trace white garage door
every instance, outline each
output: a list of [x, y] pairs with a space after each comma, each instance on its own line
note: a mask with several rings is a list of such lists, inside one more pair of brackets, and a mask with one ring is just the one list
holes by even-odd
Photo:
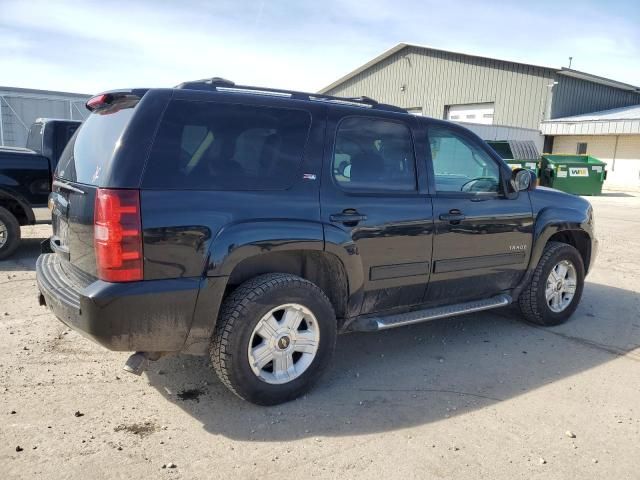
[[447, 120], [483, 124], [493, 124], [494, 110], [494, 103], [477, 103], [475, 104], [471, 104], [451, 105], [447, 107]]
[[612, 176], [608, 177], [607, 184], [611, 179], [611, 184], [616, 183], [622, 187], [627, 185], [636, 191], [640, 190], [640, 135], [621, 135], [619, 138], [615, 162], [613, 169]]

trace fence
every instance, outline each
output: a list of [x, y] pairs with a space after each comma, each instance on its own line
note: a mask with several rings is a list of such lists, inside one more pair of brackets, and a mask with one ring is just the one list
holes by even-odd
[[87, 117], [88, 112], [84, 106], [89, 97], [83, 95], [22, 89], [11, 89], [0, 87], [0, 145], [21, 147], [25, 146], [30, 125], [38, 118], [51, 118], [83, 120]]

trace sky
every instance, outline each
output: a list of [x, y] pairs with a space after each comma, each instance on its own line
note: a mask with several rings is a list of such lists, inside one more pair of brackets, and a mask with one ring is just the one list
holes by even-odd
[[257, 1], [235, 0], [130, 0], [126, 1], [0, 0], [0, 85], [88, 93], [131, 87], [171, 87], [183, 81], [218, 76], [243, 84], [317, 91], [400, 42], [414, 43], [442, 49], [554, 67], [568, 66], [568, 56], [573, 56], [572, 68], [640, 86], [640, 0], [546, 0], [505, 2], [496, 0], [390, 0]]

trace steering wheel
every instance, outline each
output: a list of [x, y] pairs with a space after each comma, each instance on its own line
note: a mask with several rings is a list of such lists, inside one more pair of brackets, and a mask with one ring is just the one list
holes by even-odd
[[492, 177], [480, 177], [469, 180], [462, 185], [460, 190], [464, 192], [491, 192], [496, 191], [497, 183], [496, 179]]

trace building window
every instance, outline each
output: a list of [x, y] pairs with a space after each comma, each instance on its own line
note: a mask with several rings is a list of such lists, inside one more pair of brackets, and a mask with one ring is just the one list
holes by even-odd
[[587, 143], [585, 142], [578, 142], [577, 145], [576, 153], [579, 155], [586, 155], [587, 153]]

